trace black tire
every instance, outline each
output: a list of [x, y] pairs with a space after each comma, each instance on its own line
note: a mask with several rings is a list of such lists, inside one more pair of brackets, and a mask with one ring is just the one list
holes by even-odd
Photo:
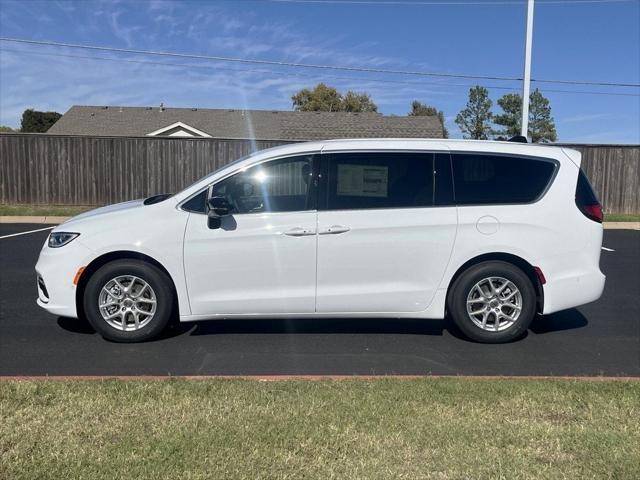
[[[473, 266], [461, 274], [450, 288], [448, 299], [448, 309], [455, 323], [465, 336], [472, 340], [483, 343], [506, 343], [517, 339], [523, 335], [527, 330], [536, 313], [536, 292], [529, 277], [520, 269], [511, 263], [500, 261], [488, 261]], [[503, 330], [497, 331], [487, 331], [474, 323], [467, 312], [467, 299], [473, 287], [479, 282], [487, 277], [501, 277], [513, 283], [521, 293], [522, 299], [522, 310], [514, 323]], [[490, 317], [494, 322], [496, 317]]]
[[[163, 271], [151, 264], [135, 259], [114, 260], [104, 265], [91, 275], [88, 281], [84, 292], [83, 305], [86, 316], [93, 328], [105, 338], [112, 341], [129, 343], [149, 340], [157, 336], [165, 329], [172, 315], [175, 296], [171, 281]], [[156, 311], [148, 323], [137, 330], [129, 331], [120, 330], [109, 324], [102, 316], [98, 306], [100, 291], [112, 279], [123, 275], [132, 275], [145, 281], [152, 288], [156, 298]]]

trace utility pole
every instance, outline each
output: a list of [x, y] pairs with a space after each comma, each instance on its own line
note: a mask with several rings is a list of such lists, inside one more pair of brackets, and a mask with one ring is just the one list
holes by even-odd
[[528, 138], [528, 123], [529, 109], [530, 89], [531, 67], [531, 58], [534, 10], [534, 0], [528, 0], [526, 28], [525, 53], [523, 86], [522, 103], [522, 110], [521, 133], [523, 137]]

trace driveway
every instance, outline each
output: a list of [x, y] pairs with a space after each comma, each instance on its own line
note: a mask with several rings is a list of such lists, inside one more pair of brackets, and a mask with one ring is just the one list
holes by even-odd
[[[604, 244], [610, 251], [603, 251], [601, 265], [608, 278], [603, 298], [595, 303], [549, 316], [536, 318], [525, 338], [515, 343], [503, 345], [482, 345], [463, 340], [449, 321], [384, 319], [262, 320], [223, 320], [178, 325], [159, 340], [142, 344], [116, 344], [104, 340], [82, 321], [52, 316], [37, 306], [34, 267], [40, 249], [49, 232], [43, 231], [0, 239], [0, 375], [274, 375], [297, 374], [326, 375], [382, 374], [503, 375], [586, 375], [640, 376], [640, 231], [606, 230]], [[0, 237], [46, 227], [46, 225], [0, 224]]]

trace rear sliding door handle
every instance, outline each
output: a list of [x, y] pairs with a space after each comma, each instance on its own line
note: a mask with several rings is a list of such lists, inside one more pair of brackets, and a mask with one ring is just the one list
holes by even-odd
[[332, 225], [332, 226], [324, 228], [325, 229], [320, 230], [319, 234], [321, 235], [336, 234], [346, 233], [346, 232], [350, 231], [350, 228], [346, 226], [338, 225]]
[[316, 233], [315, 229], [311, 229], [300, 227], [294, 227], [284, 232], [285, 235], [290, 236], [299, 237], [304, 236], [315, 235]]

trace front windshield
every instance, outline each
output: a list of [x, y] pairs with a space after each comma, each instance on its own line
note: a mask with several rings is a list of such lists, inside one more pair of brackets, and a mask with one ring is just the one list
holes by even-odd
[[199, 183], [203, 180], [213, 175], [217, 172], [223, 169], [234, 165], [238, 163], [243, 161], [252, 156], [258, 152], [255, 152], [241, 157], [214, 170], [199, 178], [188, 186], [180, 191], [184, 191], [189, 189]]

